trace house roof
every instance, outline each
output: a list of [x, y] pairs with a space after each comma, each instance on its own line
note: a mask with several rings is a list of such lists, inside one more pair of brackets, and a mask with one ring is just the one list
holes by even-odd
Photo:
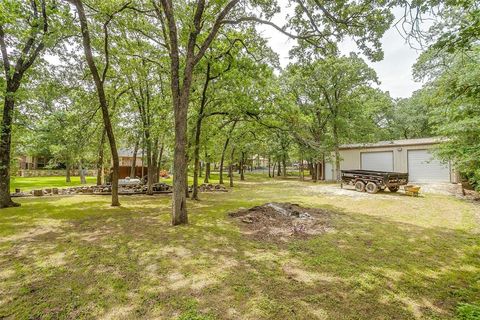
[[441, 143], [447, 139], [440, 137], [427, 137], [429, 138], [406, 139], [386, 141], [381, 141], [374, 143], [367, 143], [345, 144], [340, 146], [341, 150], [349, 149], [370, 148], [377, 148], [395, 146], [400, 146], [423, 145], [429, 145]]
[[[119, 157], [133, 157], [133, 149], [125, 148], [120, 148], [119, 150], [118, 148], [118, 153]], [[137, 153], [137, 157], [141, 157], [142, 151], [142, 149], [138, 149]]]

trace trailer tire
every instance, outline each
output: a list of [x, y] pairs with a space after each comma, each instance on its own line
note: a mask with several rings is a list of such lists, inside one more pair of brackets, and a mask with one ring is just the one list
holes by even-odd
[[390, 186], [392, 187], [388, 187], [389, 191], [393, 193], [397, 192], [399, 190], [399, 186]]
[[359, 180], [355, 182], [355, 190], [359, 192], [364, 192], [365, 190], [365, 183], [363, 181]]
[[372, 182], [368, 182], [365, 188], [368, 193], [373, 194], [377, 193], [379, 189], [376, 183]]

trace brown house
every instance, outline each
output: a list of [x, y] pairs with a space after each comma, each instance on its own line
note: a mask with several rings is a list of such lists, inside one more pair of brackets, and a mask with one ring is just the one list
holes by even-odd
[[141, 178], [147, 174], [148, 168], [144, 164], [142, 158], [142, 149], [138, 150], [135, 158], [134, 153], [132, 149], [119, 149], [118, 153], [119, 155], [119, 177], [122, 178], [130, 177], [131, 170], [133, 162], [135, 162], [135, 177], [139, 177]]

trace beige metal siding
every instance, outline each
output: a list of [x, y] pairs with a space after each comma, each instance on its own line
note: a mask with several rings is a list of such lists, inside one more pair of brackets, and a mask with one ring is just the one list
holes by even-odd
[[[368, 152], [393, 152], [393, 171], [397, 172], [408, 173], [408, 150], [422, 150], [426, 149], [433, 150], [437, 144], [424, 144], [422, 145], [394, 146], [376, 147], [371, 147], [339, 150], [341, 159], [340, 170], [346, 170], [361, 169], [361, 153]], [[456, 182], [456, 174], [452, 171], [450, 175], [452, 177], [451, 182]], [[335, 167], [333, 164], [333, 171], [334, 169], [333, 177], [335, 177]], [[332, 154], [332, 160], [334, 158], [334, 154]], [[334, 164], [334, 159], [330, 162]]]

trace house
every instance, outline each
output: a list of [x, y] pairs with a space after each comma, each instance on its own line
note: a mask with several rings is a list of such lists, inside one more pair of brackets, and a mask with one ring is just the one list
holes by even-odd
[[[131, 169], [134, 159], [133, 149], [118, 149], [119, 161], [119, 177], [122, 178], [129, 177], [130, 175]], [[137, 152], [135, 160], [135, 177], [142, 177], [146, 175], [148, 168], [144, 164], [142, 158], [142, 151], [140, 148]]]
[[[459, 180], [458, 175], [453, 168], [451, 162], [444, 162], [436, 158], [433, 151], [443, 140], [440, 138], [420, 138], [418, 139], [410, 139], [376, 142], [378, 143], [350, 144], [340, 146], [340, 155], [341, 159], [340, 168], [342, 170], [356, 169], [399, 172], [405, 173], [409, 173], [409, 181], [414, 182], [450, 182], [455, 183]], [[325, 180], [336, 180], [334, 155], [331, 161], [325, 161]]]
[[249, 160], [251, 161], [251, 165], [256, 168], [264, 168], [268, 167], [268, 158], [266, 158], [258, 154], [256, 154], [250, 159]]
[[41, 169], [45, 167], [48, 163], [49, 159], [47, 157], [23, 155], [18, 157], [18, 166], [20, 170], [32, 170]]

